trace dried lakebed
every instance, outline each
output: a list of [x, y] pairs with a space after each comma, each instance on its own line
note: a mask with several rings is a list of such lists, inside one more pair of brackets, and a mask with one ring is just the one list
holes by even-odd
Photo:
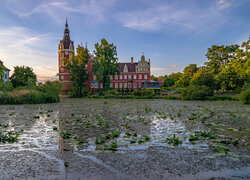
[[169, 100], [122, 100], [64, 99], [59, 104], [24, 105], [16, 105], [0, 106], [0, 179], [135, 179], [250, 179], [250, 106], [242, 105], [238, 102], [173, 101]]

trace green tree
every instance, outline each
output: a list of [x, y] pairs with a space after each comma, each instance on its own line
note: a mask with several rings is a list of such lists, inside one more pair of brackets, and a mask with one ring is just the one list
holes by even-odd
[[183, 73], [177, 72], [179, 73], [173, 73], [167, 76], [166, 75], [164, 81], [163, 86], [166, 87], [173, 87], [171, 86], [175, 85], [176, 82], [181, 78], [182, 74]]
[[113, 43], [111, 44], [109, 44], [107, 40], [103, 38], [100, 44], [98, 43], [95, 44], [95, 48], [94, 53], [96, 57], [93, 64], [93, 70], [94, 72], [97, 76], [97, 80], [99, 80], [102, 84], [103, 82], [103, 90], [105, 91], [109, 89], [110, 87], [110, 75], [114, 75], [119, 72], [118, 67], [119, 69], [119, 63], [118, 63], [116, 47]]
[[191, 78], [193, 77], [189, 76], [191, 75], [183, 74], [178, 81], [175, 82], [175, 87], [179, 87], [184, 88], [188, 86], [189, 86]]
[[207, 68], [203, 67], [199, 69], [193, 76], [190, 82], [193, 85], [200, 86], [204, 85], [208, 87], [209, 87], [214, 90], [215, 88], [216, 90], [216, 81], [213, 74], [207, 69]]
[[3, 66], [1, 64], [0, 66], [0, 83], [3, 82], [4, 77], [5, 75], [5, 71], [3, 70], [5, 70]]
[[211, 72], [215, 74], [219, 73], [221, 67], [231, 61], [235, 56], [238, 49], [239, 49], [239, 45], [235, 44], [236, 45], [224, 46], [225, 45], [220, 46], [214, 45], [210, 48], [208, 48], [208, 53], [207, 51], [206, 57], [208, 58], [208, 62], [205, 63]]
[[36, 85], [37, 77], [35, 73], [34, 75], [33, 69], [27, 66], [28, 67], [22, 66], [17, 66], [15, 67], [14, 68], [14, 72], [11, 77], [10, 79], [12, 84], [14, 88], [21, 87], [32, 87]]
[[184, 74], [186, 75], [193, 76], [195, 72], [196, 73], [198, 69], [198, 68], [196, 64], [190, 64], [190, 65], [184, 68]]
[[64, 60], [66, 64], [66, 70], [67, 68], [70, 72], [70, 78], [72, 90], [72, 95], [75, 97], [80, 97], [83, 95], [83, 91], [84, 91], [86, 87], [86, 83], [88, 79], [88, 74], [86, 68], [86, 64], [88, 63], [89, 57], [89, 53], [88, 49], [78, 45], [77, 50], [76, 48], [77, 54], [77, 55], [72, 57], [72, 59], [70, 60], [66, 58], [64, 58]]

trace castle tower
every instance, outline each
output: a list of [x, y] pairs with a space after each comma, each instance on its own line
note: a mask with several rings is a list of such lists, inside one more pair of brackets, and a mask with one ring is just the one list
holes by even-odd
[[70, 40], [70, 32], [68, 28], [68, 23], [66, 18], [66, 22], [64, 32], [63, 40], [61, 40], [58, 49], [58, 58], [59, 76], [59, 81], [63, 83], [62, 93], [60, 94], [65, 95], [67, 95], [67, 92], [71, 90], [70, 79], [70, 75], [69, 71], [65, 68], [65, 58], [71, 60], [74, 54], [74, 45], [73, 41]]

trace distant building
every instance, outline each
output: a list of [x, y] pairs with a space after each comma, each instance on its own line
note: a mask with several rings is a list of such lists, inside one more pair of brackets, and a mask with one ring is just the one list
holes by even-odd
[[[131, 62], [123, 63], [119, 63], [119, 69], [120, 73], [114, 75], [110, 75], [111, 82], [110, 87], [116, 90], [131, 89], [136, 90], [144, 88], [159, 89], [160, 87], [158, 81], [150, 81], [150, 59], [146, 60], [143, 54], [138, 62], [134, 62], [131, 56]], [[63, 86], [61, 95], [67, 95], [71, 88], [70, 77], [70, 73], [65, 67], [64, 58], [71, 59], [74, 54], [74, 45], [73, 41], [71, 41], [69, 33], [67, 18], [66, 21], [64, 32], [63, 40], [61, 40], [58, 49], [58, 57], [59, 77], [59, 81], [63, 83]], [[90, 54], [90, 57], [87, 65], [86, 66], [89, 77], [89, 79], [87, 82], [87, 86], [89, 90], [95, 90], [103, 88], [103, 84], [98, 81], [96, 76], [93, 71], [92, 62], [95, 58], [94, 56]]]
[[[121, 89], [119, 90], [126, 89], [130, 89], [137, 90], [141, 88], [146, 88], [143, 83], [150, 80], [150, 60], [146, 61], [144, 55], [142, 55], [140, 60], [137, 62], [133, 62], [133, 57], [131, 57], [131, 62], [125, 63], [119, 63], [119, 68], [120, 74], [110, 75], [110, 78], [111, 82], [110, 87], [116, 90]], [[90, 59], [87, 68], [89, 75], [89, 77], [88, 88], [92, 90], [103, 88], [103, 84], [99, 82], [96, 78], [96, 76], [92, 71], [92, 64]]]
[[5, 74], [3, 80], [4, 78], [4, 82], [10, 81], [9, 80], [9, 74], [10, 70], [4, 66], [2, 61], [0, 59], [0, 65], [4, 67], [5, 71]]

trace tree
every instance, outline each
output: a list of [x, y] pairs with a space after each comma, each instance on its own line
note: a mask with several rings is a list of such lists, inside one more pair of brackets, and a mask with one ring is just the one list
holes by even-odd
[[77, 55], [72, 57], [72, 60], [70, 60], [66, 58], [64, 58], [64, 60], [66, 64], [66, 69], [67, 69], [71, 72], [70, 75], [71, 84], [72, 90], [72, 95], [76, 97], [80, 97], [83, 95], [83, 91], [85, 87], [86, 89], [86, 83], [88, 79], [88, 74], [86, 68], [86, 64], [88, 63], [89, 57], [89, 53], [88, 49], [78, 45], [77, 50], [76, 48], [77, 54]]
[[164, 81], [163, 86], [166, 87], [170, 87], [174, 85], [176, 81], [177, 82], [181, 77], [182, 75], [183, 74], [179, 72], [177, 73], [173, 73], [167, 76], [166, 75]]
[[4, 77], [5, 75], [5, 71], [3, 70], [5, 70], [3, 66], [1, 64], [0, 66], [0, 83], [3, 82]]
[[95, 48], [94, 53], [96, 57], [93, 64], [93, 70], [94, 72], [97, 76], [97, 80], [99, 80], [102, 84], [103, 82], [103, 90], [105, 91], [109, 89], [110, 87], [110, 75], [114, 75], [119, 72], [118, 67], [119, 69], [119, 63], [118, 63], [116, 47], [113, 43], [111, 44], [109, 44], [107, 40], [103, 38], [100, 44], [98, 43], [95, 44]]
[[193, 76], [193, 77], [190, 82], [193, 85], [201, 86], [204, 85], [208, 87], [209, 87], [214, 90], [215, 88], [216, 90], [216, 81], [213, 74], [206, 68], [204, 67], [200, 68]]
[[239, 45], [235, 44], [236, 45], [223, 46], [225, 45], [220, 46], [214, 45], [210, 48], [208, 48], [208, 53], [207, 51], [206, 57], [207, 57], [209, 61], [205, 63], [211, 72], [215, 74], [219, 73], [221, 67], [229, 62], [235, 57], [236, 53], [239, 48]]
[[22, 66], [18, 66], [14, 67], [14, 72], [11, 77], [10, 79], [12, 84], [14, 88], [20, 87], [24, 87], [24, 86], [28, 87], [32, 87], [36, 85], [37, 77], [35, 73], [34, 75], [33, 69], [27, 66], [28, 67]]
[[184, 68], [184, 74], [186, 75], [193, 76], [194, 74], [194, 72], [195, 74], [198, 69], [196, 64], [190, 64], [190, 65]]
[[154, 81], [158, 81], [158, 78], [153, 75], [152, 76], [151, 74], [150, 79]]

